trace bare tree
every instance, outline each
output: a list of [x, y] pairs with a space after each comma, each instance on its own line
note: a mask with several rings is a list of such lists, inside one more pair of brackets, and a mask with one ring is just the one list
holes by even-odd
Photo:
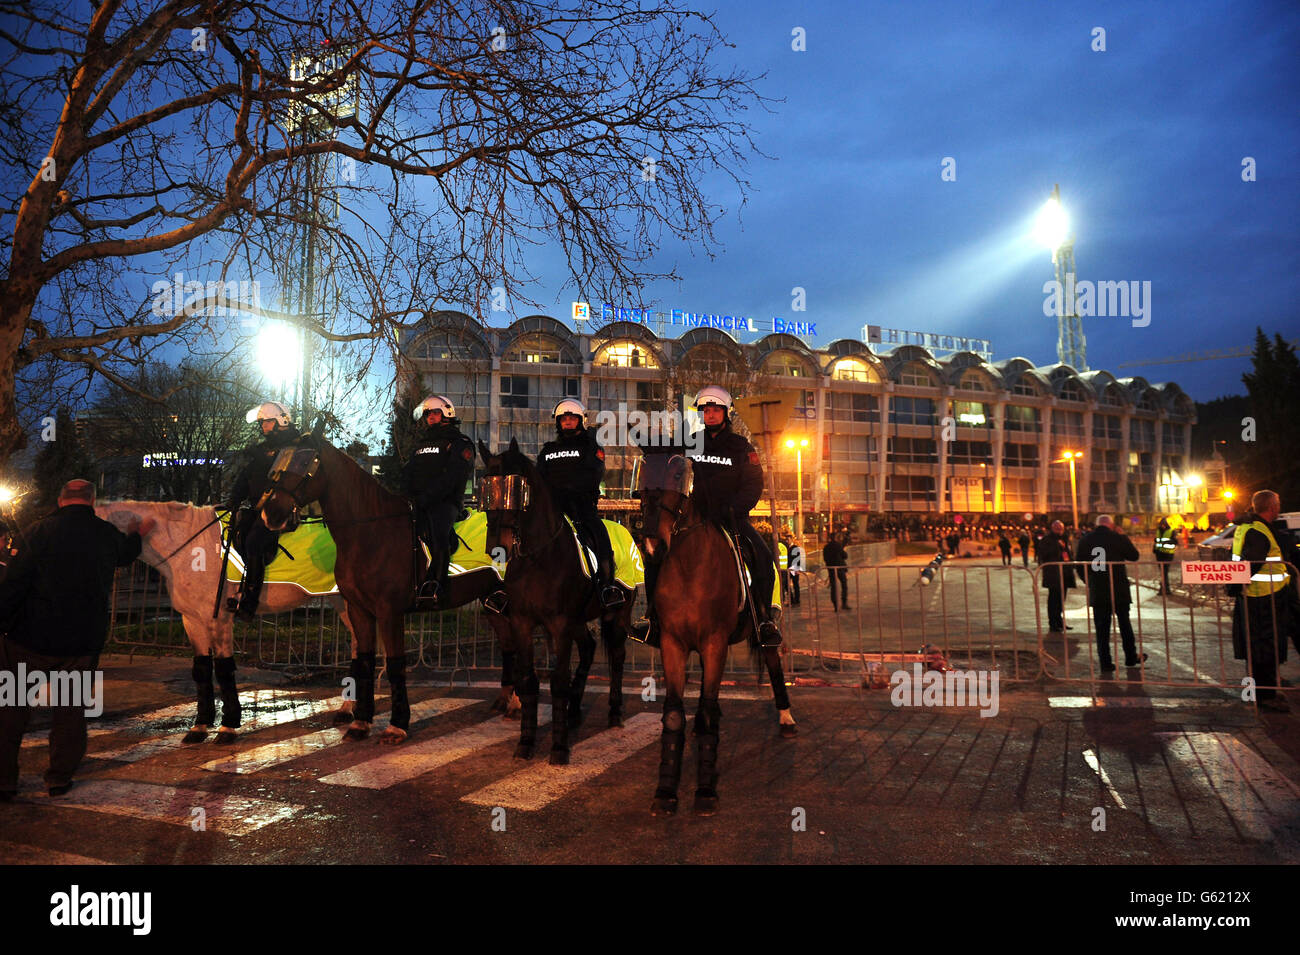
[[[442, 302], [482, 312], [489, 299], [523, 302], [532, 283], [523, 256], [537, 245], [557, 246], [583, 297], [631, 295], [656, 275], [650, 259], [669, 240], [712, 247], [712, 226], [725, 210], [705, 198], [700, 182], [719, 173], [734, 183], [736, 203], [744, 199], [743, 164], [754, 148], [739, 117], [760, 100], [749, 77], [723, 67], [726, 43], [709, 18], [668, 1], [647, 5], [634, 0], [467, 0], [260, 2], [249, 0], [102, 0], [97, 5], [0, 0], [0, 154], [13, 170], [0, 211], [0, 462], [25, 443], [17, 398], [25, 415], [49, 414], [55, 386], [85, 388], [95, 375], [157, 402], [168, 397], [133, 373], [161, 344], [231, 354], [245, 329], [219, 312], [289, 318], [316, 339], [356, 344], [357, 379], [408, 320]], [[325, 275], [302, 274], [297, 262], [318, 262]]]
[[[260, 400], [256, 382], [237, 368], [210, 364], [178, 367], [152, 363], [140, 369], [129, 392], [110, 385], [104, 389], [87, 423], [93, 445], [99, 457], [130, 457], [137, 482], [147, 478], [147, 496], [205, 504], [223, 502], [223, 476], [229, 469], [229, 453], [248, 444], [253, 431], [244, 414]], [[163, 405], [141, 398], [140, 394], [168, 394]], [[143, 492], [132, 488], [132, 496]]]

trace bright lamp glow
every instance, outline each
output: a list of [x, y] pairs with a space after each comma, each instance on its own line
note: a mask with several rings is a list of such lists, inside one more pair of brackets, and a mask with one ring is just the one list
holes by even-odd
[[1046, 202], [1038, 214], [1033, 233], [1036, 241], [1050, 250], [1056, 250], [1064, 244], [1069, 231], [1069, 217], [1057, 198], [1053, 197]]
[[1192, 487], [1200, 487], [1203, 483], [1203, 478], [1198, 475], [1192, 475], [1187, 478], [1186, 481], [1187, 486]]
[[265, 379], [274, 387], [297, 379], [301, 360], [301, 352], [297, 331], [284, 323], [270, 322], [263, 328], [258, 337], [257, 344], [259, 366]]
[[14, 491], [10, 487], [0, 485], [0, 504], [9, 504], [15, 497]]

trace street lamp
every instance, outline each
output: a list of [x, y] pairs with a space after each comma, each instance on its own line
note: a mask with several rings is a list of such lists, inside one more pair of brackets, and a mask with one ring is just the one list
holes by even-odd
[[786, 439], [786, 448], [795, 450], [797, 458], [797, 510], [796, 537], [801, 538], [804, 532], [803, 523], [802, 492], [802, 449], [808, 447], [809, 443], [808, 438], [794, 439]]
[[1086, 342], [1082, 331], [1081, 320], [1076, 311], [1075, 284], [1074, 238], [1069, 217], [1060, 200], [1059, 184], [1039, 212], [1033, 231], [1033, 239], [1051, 251], [1058, 298], [1058, 361], [1070, 365], [1077, 371], [1087, 371]]
[[301, 354], [298, 332], [291, 326], [278, 322], [268, 322], [258, 335], [257, 345], [259, 365], [263, 375], [271, 386], [280, 390], [280, 397], [284, 398], [286, 392], [298, 378], [301, 365]]
[[1079, 528], [1079, 522], [1077, 506], [1077, 490], [1075, 461], [1083, 457], [1083, 453], [1065, 450], [1062, 458], [1053, 463], [1069, 463], [1071, 484], [1071, 500], [1074, 526], [1077, 532]]

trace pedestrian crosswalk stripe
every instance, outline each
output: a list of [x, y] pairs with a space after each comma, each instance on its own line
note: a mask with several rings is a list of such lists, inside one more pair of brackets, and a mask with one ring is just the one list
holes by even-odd
[[[316, 700], [298, 700], [278, 710], [261, 710], [245, 721], [240, 730], [240, 734], [305, 718], [337, 708], [338, 702], [336, 698]], [[88, 754], [93, 757], [129, 762], [134, 762], [181, 748], [183, 736], [177, 732], [166, 736]]]
[[116, 864], [101, 859], [6, 841], [0, 841], [0, 864], [11, 865], [69, 865], [84, 866], [111, 865]]
[[657, 739], [661, 733], [661, 715], [653, 713], [638, 713], [627, 720], [624, 728], [607, 730], [593, 737], [578, 739], [571, 749], [571, 763], [567, 766], [552, 766], [546, 760], [546, 748], [539, 748], [537, 758], [539, 762], [464, 797], [462, 801], [484, 806], [510, 808], [522, 810], [538, 810], [561, 798], [577, 786], [599, 775]]
[[1300, 788], [1274, 768], [1253, 749], [1228, 732], [1157, 733], [1169, 754], [1186, 768], [1192, 777], [1206, 780], [1242, 832], [1249, 838], [1273, 843], [1281, 860], [1288, 863], [1300, 862], [1300, 837], [1295, 828], [1296, 805], [1300, 803]]
[[[203, 764], [200, 768], [207, 771], [243, 774], [253, 773], [341, 743], [346, 726], [327, 729], [263, 745]], [[465, 707], [482, 703], [482, 700], [445, 697], [427, 700], [411, 706], [411, 722], [444, 714]], [[408, 748], [411, 744], [404, 744], [402, 749]]]
[[[196, 715], [197, 704], [196, 700], [191, 701], [135, 715], [102, 721], [98, 724], [112, 731], [137, 731], [154, 729], [156, 723], [187, 717], [192, 718]], [[307, 695], [305, 691], [297, 690], [290, 691], [274, 689], [256, 689], [239, 692], [240, 707], [264, 706], [281, 700], [302, 698]]]
[[32, 797], [31, 801], [43, 803], [52, 807], [76, 809], [191, 827], [196, 819], [202, 818], [205, 828], [233, 836], [242, 836], [279, 821], [290, 818], [306, 807], [259, 798], [120, 780], [80, 781], [68, 794], [56, 798]]
[[[518, 737], [519, 723], [495, 718], [473, 726], [431, 739], [405, 744], [392, 752], [323, 777], [319, 781], [323, 783], [379, 790], [414, 778], [487, 747]], [[541, 727], [550, 721], [552, 709], [550, 705], [538, 704], [538, 723]]]

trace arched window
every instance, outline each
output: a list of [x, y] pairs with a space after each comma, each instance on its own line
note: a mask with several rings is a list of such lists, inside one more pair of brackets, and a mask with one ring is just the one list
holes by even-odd
[[899, 373], [899, 382], [904, 385], [927, 387], [933, 387], [935, 383], [932, 371], [921, 362], [912, 361], [904, 364]]
[[565, 354], [567, 350], [561, 342], [551, 336], [540, 333], [522, 335], [510, 345], [503, 356], [505, 361], [543, 364], [565, 362], [570, 359]]
[[832, 372], [832, 378], [836, 380], [842, 380], [871, 383], [880, 383], [880, 377], [871, 364], [856, 358], [846, 357], [835, 362]]
[[617, 340], [602, 346], [596, 353], [593, 359], [593, 366], [614, 367], [641, 367], [655, 369], [660, 367], [654, 353], [643, 344], [632, 340]]
[[775, 351], [763, 360], [760, 373], [766, 375], [793, 377], [810, 377], [810, 372], [806, 363], [791, 353], [782, 351]]

